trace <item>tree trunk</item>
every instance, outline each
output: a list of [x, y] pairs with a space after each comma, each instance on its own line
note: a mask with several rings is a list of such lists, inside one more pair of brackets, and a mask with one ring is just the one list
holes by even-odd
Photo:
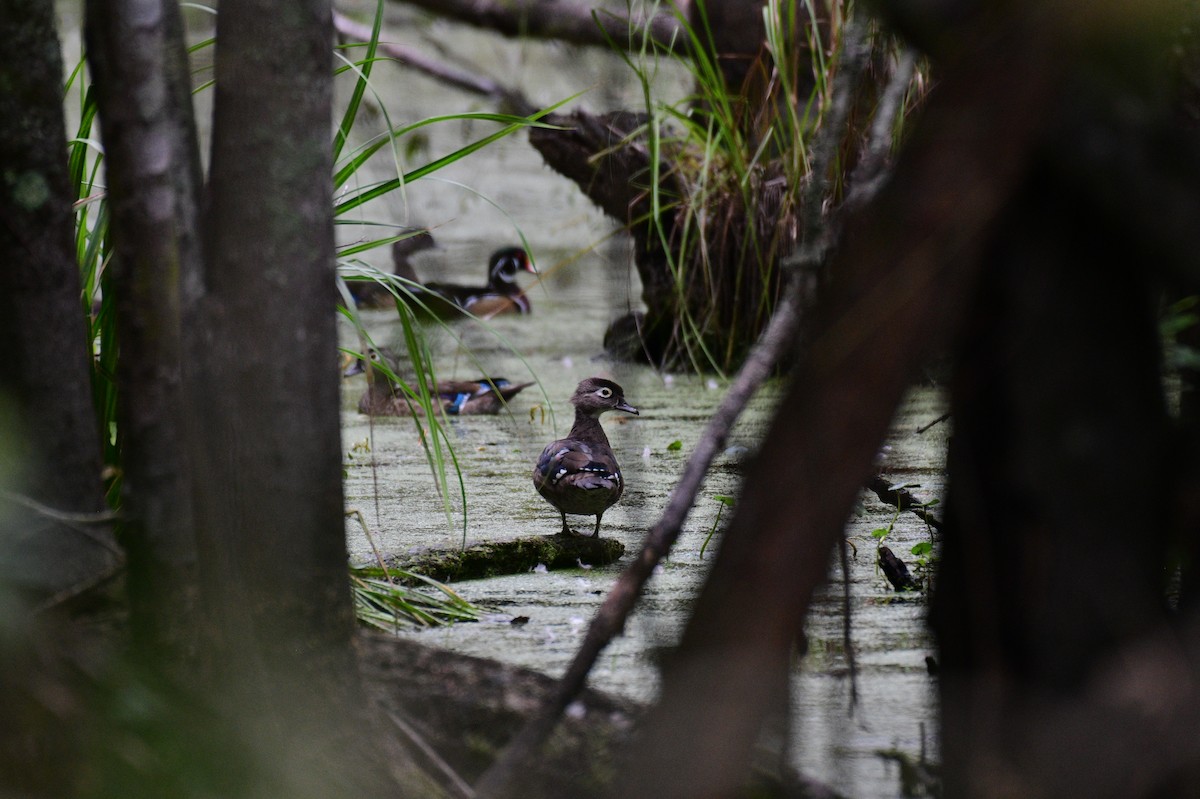
[[118, 366], [118, 405], [123, 477], [122, 536], [129, 558], [128, 587], [133, 635], [158, 657], [174, 651], [173, 660], [185, 657], [195, 646], [197, 574], [190, 466], [186, 447], [181, 299], [185, 284], [195, 296], [201, 272], [199, 203], [202, 183], [196, 134], [191, 111], [191, 86], [179, 7], [159, 0], [90, 0], [87, 6], [87, 41], [104, 141], [115, 257], [110, 268], [120, 347]]
[[60, 687], [70, 670], [49, 653], [53, 614], [42, 612], [33, 624], [28, 609], [15, 599], [15, 588], [38, 600], [65, 596], [118, 568], [120, 559], [108, 526], [56, 519], [25, 504], [30, 499], [58, 514], [90, 516], [103, 509], [100, 438], [92, 403], [88, 341], [73, 243], [72, 194], [65, 155], [61, 47], [55, 27], [55, 4], [36, 0], [5, 0], [0, 3], [0, 161], [0, 339], [5, 349], [0, 359], [0, 674], [4, 674], [4, 699], [0, 703], [0, 788], [7, 796], [67, 796], [75, 775], [65, 766], [76, 753], [74, 737], [60, 726], [78, 697]]
[[357, 795], [362, 789], [388, 790], [385, 764], [373, 761], [352, 713], [364, 705], [350, 642], [354, 624], [344, 538], [331, 184], [332, 23], [328, 0], [296, 2], [242, 1], [222, 4], [219, 20], [213, 143], [208, 204], [207, 293], [188, 353], [202, 371], [190, 400], [197, 426], [195, 490], [203, 597], [217, 635], [217, 685], [228, 685], [229, 709], [251, 729], [280, 740], [283, 762], [302, 770], [305, 796]]
[[[82, 311], [81, 287], [73, 242], [72, 194], [64, 155], [63, 70], [52, 4], [35, 0], [8, 0], [0, 5], [0, 120], [0, 331], [6, 352], [0, 359], [0, 396], [12, 403], [10, 417], [4, 420], [3, 456], [23, 465], [12, 488], [26, 497], [62, 513], [95, 513], [103, 510], [100, 441], [90, 390], [89, 344]], [[77, 586], [113, 569], [117, 562], [112, 536], [106, 527], [67, 524], [2, 499], [6, 530], [3, 578], [44, 597]]]

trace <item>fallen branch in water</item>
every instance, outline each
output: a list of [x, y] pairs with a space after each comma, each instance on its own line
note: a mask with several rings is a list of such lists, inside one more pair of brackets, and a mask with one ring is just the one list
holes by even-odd
[[901, 511], [908, 511], [919, 517], [927, 524], [940, 532], [942, 528], [942, 521], [929, 510], [929, 503], [920, 501], [905, 486], [895, 486], [889, 481], [880, 475], [875, 475], [868, 480], [866, 487], [873, 492], [883, 502], [896, 508]]
[[508, 37], [524, 37], [555, 40], [572, 44], [610, 48], [613, 43], [636, 50], [642, 47], [644, 37], [648, 37], [660, 49], [679, 51], [686, 48], [688, 38], [674, 13], [666, 11], [646, 16], [624, 16], [600, 9], [593, 11], [594, 4], [559, 0], [402, 0], [408, 4], [425, 9], [442, 18], [450, 19], [499, 33]]
[[[411, 47], [393, 42], [379, 41], [378, 51], [399, 63], [414, 69], [441, 82], [469, 93], [493, 99], [515, 113], [526, 116], [537, 109], [519, 90], [503, 85], [489, 78], [457, 68], [435, 60]], [[335, 29], [343, 41], [369, 42], [372, 35], [372, 28], [356, 22], [335, 11], [333, 17]]]
[[916, 434], [922, 434], [938, 424], [946, 421], [950, 418], [951, 414], [948, 412], [941, 415], [932, 421], [916, 429]]

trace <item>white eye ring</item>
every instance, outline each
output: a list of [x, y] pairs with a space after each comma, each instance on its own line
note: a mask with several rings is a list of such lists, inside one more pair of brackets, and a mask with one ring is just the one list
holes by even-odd
[[606, 399], [612, 396], [612, 389], [605, 387], [601, 387], [596, 393], [601, 397]]

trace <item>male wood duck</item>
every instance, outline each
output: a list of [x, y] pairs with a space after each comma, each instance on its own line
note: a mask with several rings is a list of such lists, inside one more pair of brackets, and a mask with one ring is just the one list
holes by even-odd
[[[397, 276], [417, 283], [416, 272], [409, 259], [415, 254], [438, 246], [429, 231], [424, 229], [409, 229], [407, 237], [395, 241], [392, 246], [393, 273]], [[347, 280], [347, 286], [358, 308], [377, 308], [394, 307], [394, 296], [387, 286], [375, 280]]]
[[570, 400], [575, 407], [575, 419], [569, 435], [548, 445], [538, 459], [533, 472], [533, 483], [539, 494], [560, 511], [563, 526], [560, 534], [571, 535], [565, 514], [595, 515], [596, 521], [592, 536], [597, 538], [603, 513], [620, 499], [623, 491], [623, 481], [618, 464], [600, 422], [600, 416], [606, 412], [616, 410], [638, 415], [639, 411], [625, 401], [622, 388], [612, 381], [593, 377], [581, 381]]
[[465, 310], [478, 317], [488, 318], [503, 313], [515, 313], [526, 314], [531, 311], [531, 303], [516, 281], [517, 273], [521, 271], [536, 273], [526, 251], [519, 247], [509, 247], [493, 252], [489, 260], [486, 286], [470, 286], [437, 282], [425, 283], [416, 296], [429, 310], [439, 317], [451, 316], [458, 311]]
[[[481, 377], [476, 380], [441, 380], [436, 383], [437, 400], [447, 415], [496, 415], [521, 391], [533, 383], [512, 383], [501, 377]], [[375, 416], [402, 416], [423, 415], [425, 411], [420, 404], [410, 398], [398, 384], [388, 378], [379, 368], [364, 368], [362, 359], [357, 358], [343, 373], [347, 376], [366, 372], [369, 386], [358, 402], [359, 413]], [[367, 351], [373, 365], [385, 361], [394, 374], [398, 374], [395, 367], [396, 359], [391, 354], [373, 348]]]

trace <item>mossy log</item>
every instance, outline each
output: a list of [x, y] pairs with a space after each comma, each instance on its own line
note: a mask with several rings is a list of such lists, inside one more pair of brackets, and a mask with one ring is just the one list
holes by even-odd
[[606, 565], [616, 561], [624, 554], [625, 546], [617, 539], [555, 534], [548, 536], [529, 536], [506, 541], [477, 543], [462, 549], [433, 549], [385, 558], [387, 566], [405, 569], [444, 582], [452, 582], [528, 572], [543, 563], [549, 569], [575, 568]]

